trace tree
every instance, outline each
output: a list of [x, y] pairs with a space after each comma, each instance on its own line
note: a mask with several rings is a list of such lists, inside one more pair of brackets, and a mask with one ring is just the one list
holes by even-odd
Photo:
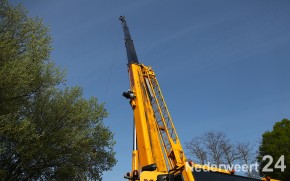
[[[290, 170], [289, 166], [290, 160], [290, 120], [288, 119], [284, 119], [279, 122], [275, 123], [272, 131], [266, 131], [262, 136], [262, 141], [260, 146], [259, 149], [258, 161], [260, 165], [259, 169], [260, 169], [261, 176], [269, 176], [272, 178], [274, 178], [282, 180], [288, 180], [290, 177]], [[269, 155], [270, 155], [273, 159], [272, 163], [270, 164], [269, 169], [273, 169], [273, 172], [269, 172], [263, 171], [263, 167], [270, 162], [269, 159], [262, 160], [264, 156]], [[283, 171], [279, 167], [282, 166], [282, 167], [286, 166], [285, 170]], [[280, 156], [284, 155], [284, 157]]]
[[[248, 165], [255, 164], [257, 160], [256, 159], [256, 154], [254, 154], [254, 145], [248, 142], [244, 142], [246, 143], [238, 143], [236, 149], [237, 149], [237, 153], [240, 161], [246, 165]], [[252, 170], [249, 166], [246, 173], [246, 174], [248, 177], [253, 178], [260, 178], [259, 175], [258, 171], [255, 169], [257, 168], [253, 169]]]
[[25, 105], [32, 95], [37, 92], [58, 84], [63, 80], [63, 74], [58, 68], [54, 66], [53, 62], [48, 60], [51, 48], [50, 44], [51, 38], [48, 34], [48, 28], [42, 25], [42, 21], [36, 18], [33, 19], [26, 16], [26, 12], [22, 6], [12, 7], [14, 6], [9, 6], [6, 0], [1, 0], [0, 3], [0, 74], [1, 78], [0, 85], [0, 115], [14, 112], [20, 109], [24, 105]]
[[235, 153], [235, 149], [234, 145], [231, 144], [224, 133], [220, 132], [209, 131], [199, 136], [192, 138], [190, 142], [186, 144], [186, 148], [196, 161], [202, 164], [208, 162], [212, 164], [216, 164], [218, 166], [225, 163], [231, 165], [235, 162], [234, 161], [238, 158], [236, 154], [233, 153]]
[[192, 156], [193, 156], [195, 162], [199, 163], [203, 165], [206, 164], [206, 163], [208, 160], [206, 149], [205, 150], [203, 143], [202, 145], [201, 138], [199, 137], [194, 137], [190, 142], [186, 143], [186, 149], [189, 150], [189, 154]]
[[0, 178], [6, 180], [101, 180], [102, 172], [111, 169], [116, 163], [115, 154], [113, 150], [114, 142], [112, 132], [103, 124], [103, 120], [108, 114], [103, 104], [98, 103], [97, 98], [84, 99], [81, 87], [66, 87], [60, 90], [57, 86], [64, 81], [64, 73], [60, 68], [56, 67], [49, 57], [51, 49], [51, 38], [48, 34], [48, 28], [43, 25], [40, 19], [27, 17], [26, 12], [22, 6], [12, 6], [5, 0], [0, 0], [0, 115]]
[[240, 164], [240, 165], [244, 164], [248, 165], [246, 175], [252, 178], [257, 178], [257, 174], [252, 170], [250, 168], [250, 164], [256, 161], [254, 152], [253, 147], [250, 143], [241, 143], [233, 144], [227, 137], [223, 132], [208, 131], [201, 135], [196, 137], [192, 138], [190, 142], [186, 143], [186, 148], [189, 152], [189, 154], [195, 162], [203, 165], [210, 163], [210, 166], [214, 164], [218, 167], [221, 167], [226, 164], [230, 168], [236, 164]]
[[229, 142], [231, 141], [227, 140], [221, 145], [221, 148], [223, 152], [223, 158], [225, 159], [223, 159], [225, 163], [231, 166], [235, 163], [235, 161], [239, 159], [240, 158], [239, 153], [237, 149], [237, 146]]

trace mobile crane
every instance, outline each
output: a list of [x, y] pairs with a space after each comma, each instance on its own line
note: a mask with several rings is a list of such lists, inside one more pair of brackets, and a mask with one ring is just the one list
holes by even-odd
[[[230, 171], [213, 168], [192, 163], [187, 160], [170, 115], [156, 77], [155, 73], [150, 66], [146, 66], [140, 63], [124, 16], [120, 16], [120, 19], [124, 33], [125, 39], [125, 44], [128, 61], [128, 70], [130, 86], [129, 90], [123, 93], [124, 98], [129, 99], [129, 101], [134, 114], [134, 121], [132, 161], [132, 171], [128, 173], [123, 177], [131, 181], [135, 181], [139, 180], [144, 181], [214, 181], [255, 181], [259, 180], [235, 175]], [[191, 168], [200, 168], [200, 171], [195, 171]], [[261, 179], [263, 180], [270, 180], [269, 179]]]

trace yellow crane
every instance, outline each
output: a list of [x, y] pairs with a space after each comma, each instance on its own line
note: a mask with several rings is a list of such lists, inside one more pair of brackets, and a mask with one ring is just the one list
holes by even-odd
[[[127, 173], [125, 176], [126, 179], [133, 181], [139, 180], [144, 181], [210, 181], [251, 181], [258, 180], [234, 175], [230, 171], [207, 167], [202, 165], [194, 164], [187, 160], [166, 104], [156, 77], [155, 73], [151, 67], [139, 63], [135, 48], [124, 16], [120, 16], [125, 38], [125, 44], [128, 60], [128, 70], [130, 86], [129, 91], [123, 92], [123, 96], [129, 100], [134, 114], [134, 127], [132, 161], [132, 171]], [[201, 168], [201, 172], [193, 172], [194, 168]]]

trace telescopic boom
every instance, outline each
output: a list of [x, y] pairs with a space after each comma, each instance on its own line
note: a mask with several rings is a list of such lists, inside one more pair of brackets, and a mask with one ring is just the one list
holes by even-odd
[[133, 42], [133, 40], [131, 38], [128, 26], [127, 25], [126, 21], [124, 16], [120, 16], [120, 18], [119, 18], [122, 23], [123, 31], [124, 31], [125, 41], [126, 51], [127, 49], [128, 66], [135, 63], [137, 64], [139, 63], [138, 60], [135, 48]]

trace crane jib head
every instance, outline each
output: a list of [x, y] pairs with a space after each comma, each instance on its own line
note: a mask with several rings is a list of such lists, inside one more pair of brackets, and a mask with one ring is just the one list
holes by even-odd
[[125, 22], [125, 17], [124, 16], [120, 16], [119, 19], [121, 22]]

